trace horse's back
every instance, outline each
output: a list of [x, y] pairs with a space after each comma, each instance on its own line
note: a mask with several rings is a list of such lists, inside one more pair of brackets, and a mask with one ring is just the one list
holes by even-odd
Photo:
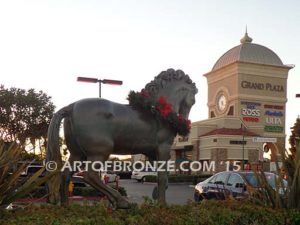
[[87, 128], [91, 129], [96, 128], [103, 130], [103, 126], [107, 126], [106, 128], [106, 132], [113, 129], [112, 123], [121, 118], [125, 123], [129, 121], [131, 117], [136, 117], [135, 113], [129, 106], [113, 102], [105, 99], [95, 98], [91, 98], [89, 99], [83, 99], [78, 101], [74, 103], [72, 115], [72, 121], [75, 128], [80, 126], [80, 129], [89, 127]]
[[[132, 145], [138, 145], [140, 140], [146, 140], [146, 145], [152, 145], [152, 142], [155, 142], [156, 128], [151, 118], [149, 118], [143, 114], [133, 109], [129, 105], [125, 105], [98, 98], [96, 99], [84, 99], [74, 103], [73, 110], [70, 122], [71, 129], [69, 133], [78, 141], [80, 146], [88, 146], [94, 143], [101, 143], [111, 141], [115, 148], [132, 149]], [[151, 138], [148, 138], [150, 134]]]

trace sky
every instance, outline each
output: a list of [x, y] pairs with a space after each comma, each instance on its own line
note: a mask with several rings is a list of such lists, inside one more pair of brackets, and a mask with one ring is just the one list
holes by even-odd
[[0, 0], [0, 84], [10, 87], [41, 90], [48, 94], [58, 109], [80, 99], [98, 96], [98, 84], [76, 82], [77, 76], [122, 80], [123, 86], [102, 85], [102, 97], [120, 103], [127, 103], [126, 98], [130, 90], [139, 91], [160, 72], [169, 68], [180, 69], [187, 73], [196, 84], [199, 91], [196, 97], [196, 103], [191, 110], [190, 119], [194, 122], [208, 118], [207, 97], [207, 82], [203, 74], [209, 72], [220, 56], [233, 47], [240, 44], [239, 40], [244, 36], [246, 24], [249, 36], [253, 38], [253, 42], [270, 48], [280, 57], [284, 64], [294, 64], [295, 68], [289, 71], [288, 86], [288, 98], [286, 118], [286, 134], [290, 136], [290, 129], [300, 112], [300, 98], [295, 98], [295, 94], [300, 92], [300, 1], [260, 0], [245, 1], [233, 0], [222, 1], [214, 0], [114, 0], [109, 1], [101, 0]]

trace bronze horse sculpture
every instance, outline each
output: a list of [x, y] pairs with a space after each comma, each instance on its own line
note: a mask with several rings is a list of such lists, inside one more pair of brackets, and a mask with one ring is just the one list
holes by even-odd
[[[170, 159], [170, 148], [177, 133], [170, 125], [170, 123], [161, 120], [144, 110], [139, 110], [131, 105], [124, 105], [112, 102], [104, 99], [94, 98], [90, 98], [77, 101], [61, 109], [55, 113], [51, 121], [48, 132], [48, 141], [46, 157], [46, 162], [53, 161], [57, 162], [58, 168], [62, 168], [62, 162], [59, 144], [59, 131], [61, 122], [64, 118], [64, 134], [66, 143], [70, 154], [69, 161], [71, 165], [75, 161], [99, 161], [103, 162], [107, 160], [110, 154], [143, 154], [154, 160], [162, 161], [166, 161]], [[143, 90], [153, 102], [159, 101], [162, 97], [171, 105], [173, 112], [187, 120], [192, 106], [195, 102], [195, 95], [197, 91], [195, 84], [183, 71], [177, 70], [169, 69], [160, 73], [154, 80], [147, 84]], [[97, 172], [88, 167], [83, 178], [86, 182], [99, 191], [107, 196], [110, 202], [117, 208], [129, 208], [129, 202], [116, 191], [109, 186], [102, 183]], [[64, 170], [62, 173], [58, 173], [47, 183], [49, 194], [48, 200], [52, 203], [63, 203], [67, 202], [68, 184], [73, 171]], [[167, 184], [167, 171], [158, 172], [158, 199], [165, 202], [165, 188]]]

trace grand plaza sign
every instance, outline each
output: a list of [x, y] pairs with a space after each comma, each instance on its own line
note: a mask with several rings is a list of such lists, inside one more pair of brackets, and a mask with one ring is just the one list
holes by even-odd
[[284, 92], [284, 88], [283, 85], [280, 85], [268, 83], [263, 83], [253, 82], [245, 81], [241, 81], [241, 87], [247, 89], [262, 90], [278, 92]]

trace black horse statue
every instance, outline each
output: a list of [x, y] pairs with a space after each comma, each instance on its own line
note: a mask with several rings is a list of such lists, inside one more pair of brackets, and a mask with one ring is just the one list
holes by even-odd
[[[166, 161], [170, 159], [170, 148], [176, 135], [181, 134], [186, 135], [187, 132], [180, 132], [180, 122], [187, 123], [190, 110], [195, 101], [195, 96], [197, 89], [195, 85], [184, 71], [169, 69], [160, 73], [154, 80], [147, 84], [141, 93], [136, 94], [132, 92], [129, 98], [130, 104], [126, 105], [115, 103], [108, 100], [97, 98], [84, 99], [73, 103], [61, 109], [55, 113], [51, 121], [48, 132], [48, 142], [46, 158], [46, 162], [53, 161], [57, 162], [58, 168], [62, 168], [62, 162], [59, 143], [59, 131], [61, 122], [64, 118], [64, 134], [66, 143], [70, 153], [69, 161], [71, 165], [75, 161], [89, 161], [93, 162], [98, 161], [104, 162], [108, 159], [110, 154], [143, 154], [154, 160], [162, 161]], [[90, 168], [86, 168], [86, 173], [84, 173], [84, 180], [93, 187], [107, 196], [110, 202], [117, 208], [128, 208], [129, 204], [128, 200], [120, 195], [117, 191], [106, 185], [99, 178], [99, 173]], [[47, 185], [49, 192], [49, 202], [54, 203], [63, 203], [67, 202], [68, 183], [73, 172], [65, 169], [64, 171], [51, 178]], [[158, 199], [163, 202], [165, 201], [165, 188], [167, 184], [167, 171], [162, 171], [158, 173]], [[137, 103], [142, 100], [141, 104]]]

